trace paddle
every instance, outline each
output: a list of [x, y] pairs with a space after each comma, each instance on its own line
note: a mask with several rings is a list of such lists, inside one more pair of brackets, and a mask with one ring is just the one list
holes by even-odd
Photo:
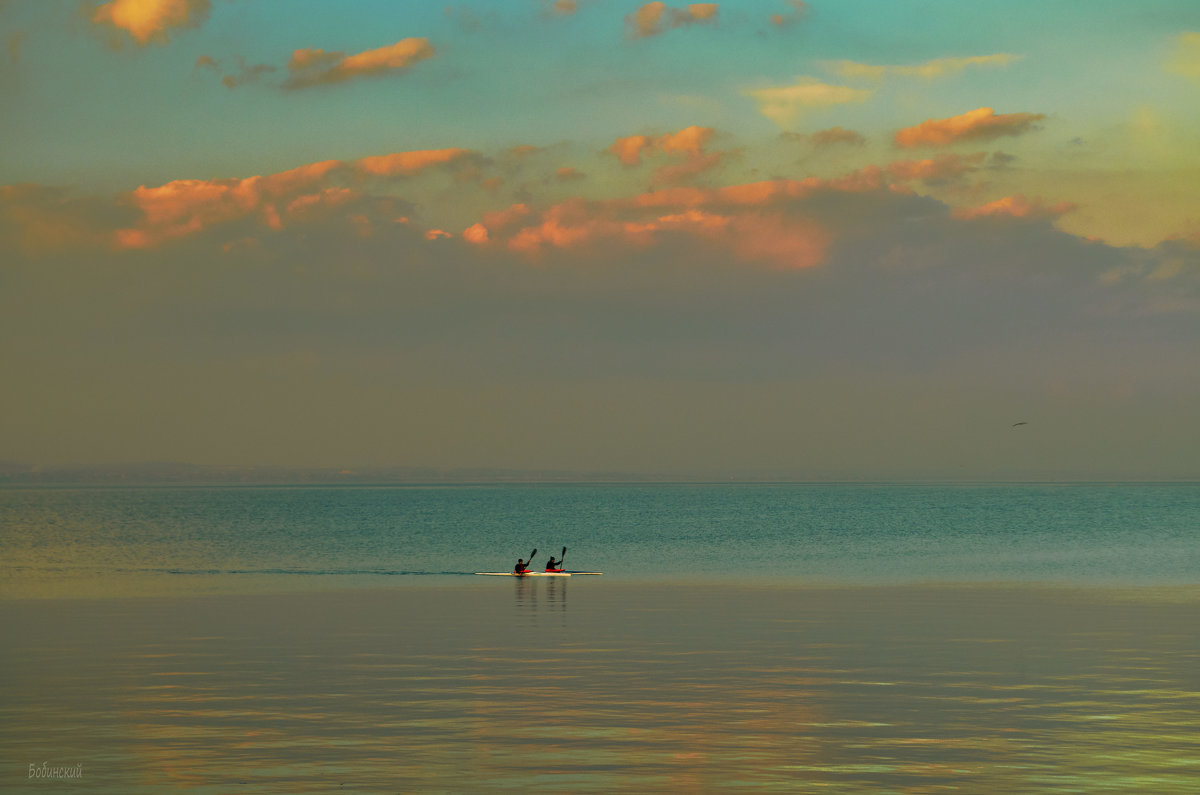
[[561, 553], [558, 568], [560, 570], [564, 570], [564, 564], [565, 556], [567, 549], [564, 545]]

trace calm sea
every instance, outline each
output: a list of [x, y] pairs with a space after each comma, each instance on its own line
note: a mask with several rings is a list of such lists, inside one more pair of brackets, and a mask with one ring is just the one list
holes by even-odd
[[[0, 490], [0, 720], [0, 792], [162, 793], [621, 792], [990, 793], [1200, 793], [1200, 544], [1200, 485], [941, 486], [735, 485], [568, 485], [351, 488], [131, 488]], [[567, 546], [567, 568], [604, 571], [604, 577], [524, 579], [475, 577], [469, 572], [506, 569], [536, 546], [538, 563]]]
[[954, 485], [652, 485], [479, 485], [380, 487], [57, 488], [0, 490], [0, 596], [86, 596], [137, 593], [234, 593], [376, 586], [416, 582], [450, 584], [476, 571], [506, 571], [537, 547], [536, 567], [567, 546], [567, 569], [605, 572], [611, 578], [770, 580], [831, 584], [898, 584], [918, 582], [1027, 582], [1105, 585], [1188, 584], [1200, 582], [1200, 484]]

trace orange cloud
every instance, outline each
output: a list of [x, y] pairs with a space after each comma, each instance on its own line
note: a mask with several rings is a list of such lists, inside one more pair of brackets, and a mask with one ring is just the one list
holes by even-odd
[[655, 142], [657, 148], [666, 153], [681, 153], [693, 155], [699, 155], [714, 132], [713, 128], [692, 125], [675, 133], [662, 136]]
[[141, 46], [153, 43], [165, 43], [169, 40], [168, 30], [175, 28], [194, 26], [204, 21], [210, 11], [210, 0], [113, 0], [96, 8], [91, 17], [91, 22], [97, 25], [106, 25], [116, 30], [123, 30]]
[[300, 191], [315, 183], [323, 181], [332, 172], [346, 166], [342, 161], [334, 160], [328, 160], [305, 165], [286, 171], [273, 174], [262, 178], [261, 183], [263, 190], [270, 195], [277, 196]]
[[905, 181], [920, 180], [929, 182], [951, 180], [977, 169], [982, 160], [986, 157], [986, 153], [977, 153], [966, 156], [950, 153], [943, 153], [933, 158], [920, 160], [897, 161], [888, 165], [887, 169], [890, 176], [896, 180]]
[[1051, 219], [1056, 218], [1075, 209], [1076, 205], [1070, 202], [1063, 202], [1049, 206], [1040, 199], [1029, 200], [1024, 195], [1016, 194], [974, 208], [964, 208], [954, 211], [953, 216], [962, 219], [972, 219], [984, 217], [1002, 217], [1040, 219]]
[[829, 246], [830, 236], [816, 222], [758, 210], [729, 214], [694, 208], [636, 219], [624, 219], [612, 213], [612, 206], [574, 201], [549, 208], [542, 216], [538, 224], [521, 228], [506, 243], [510, 250], [536, 258], [546, 249], [578, 250], [602, 244], [643, 248], [669, 237], [701, 240], [704, 244], [724, 247], [739, 261], [764, 263], [787, 269], [812, 267], [821, 263]]
[[485, 214], [480, 222], [464, 231], [464, 238], [481, 246], [499, 246], [535, 259], [552, 250], [582, 251], [607, 246], [642, 248], [667, 239], [702, 241], [702, 245], [722, 247], [737, 261], [764, 263], [781, 268], [811, 267], [822, 263], [832, 241], [832, 234], [818, 223], [797, 213], [801, 202], [823, 192], [866, 192], [885, 188], [883, 169], [872, 167], [834, 179], [774, 180], [710, 189], [687, 186], [664, 188], [627, 198], [603, 201], [567, 200], [535, 214], [527, 205], [516, 205], [499, 213]]
[[612, 237], [619, 238], [622, 225], [602, 212], [594, 212], [603, 206], [578, 199], [571, 199], [551, 207], [542, 214], [538, 224], [521, 227], [507, 241], [508, 249], [534, 256], [545, 246], [557, 248], [577, 248], [602, 237]]
[[294, 51], [288, 65], [291, 76], [284, 84], [285, 88], [295, 89], [343, 82], [352, 78], [406, 70], [414, 64], [434, 56], [436, 51], [426, 38], [406, 38], [394, 44], [348, 56], [341, 52], [329, 52], [319, 49], [308, 48]]
[[713, 128], [693, 125], [683, 129], [654, 138], [646, 135], [638, 135], [618, 138], [609, 148], [621, 163], [627, 166], [641, 165], [643, 156], [650, 156], [657, 153], [669, 155], [683, 155], [687, 159], [681, 164], [664, 166], [656, 171], [655, 181], [670, 182], [682, 180], [713, 167], [722, 160], [723, 152], [705, 153], [705, 146], [715, 132]]
[[821, 192], [859, 193], [879, 190], [884, 187], [883, 170], [876, 166], [870, 166], [840, 177], [829, 179], [811, 177], [800, 180], [778, 179], [733, 185], [712, 189], [683, 186], [659, 189], [624, 200], [626, 206], [640, 209], [714, 207], [725, 209], [777, 205], [790, 201], [806, 199]]
[[300, 195], [287, 204], [286, 211], [289, 220], [314, 220], [326, 214], [328, 210], [345, 204], [356, 198], [358, 194], [350, 189], [339, 187], [328, 187], [317, 193]]
[[261, 209], [261, 195], [258, 184], [260, 177], [244, 179], [202, 180], [176, 180], [155, 188], [139, 187], [129, 194], [127, 201], [142, 213], [141, 222], [135, 227], [116, 230], [115, 244], [120, 248], [144, 249], [154, 247], [164, 242], [196, 233], [210, 226], [246, 217]]
[[705, 214], [705, 228], [712, 230], [714, 218], [724, 218], [727, 225], [738, 226], [732, 222], [738, 216], [757, 211], [777, 213], [791, 204], [809, 199], [822, 193], [862, 193], [888, 189], [883, 168], [871, 166], [834, 179], [812, 177], [801, 180], [778, 179], [713, 188], [686, 186], [663, 187], [627, 198], [592, 202], [575, 199], [554, 206], [553, 211], [537, 213], [526, 204], [516, 204], [502, 211], [483, 214], [481, 221], [468, 237], [472, 242], [505, 245], [533, 255], [546, 248], [576, 247], [597, 240], [648, 241], [657, 232], [679, 229], [685, 220], [698, 218], [697, 212]]
[[657, 0], [643, 5], [626, 17], [627, 27], [631, 36], [639, 38], [657, 35], [671, 29], [691, 24], [709, 22], [717, 17], [719, 8], [717, 3], [694, 3], [683, 9], [671, 8], [663, 2]]
[[929, 120], [919, 125], [900, 130], [895, 135], [895, 145], [905, 148], [921, 146], [942, 146], [969, 140], [984, 140], [1003, 136], [1016, 135], [1029, 131], [1036, 122], [1044, 118], [1044, 114], [1020, 113], [996, 115], [992, 108], [982, 107], [958, 116], [937, 120]]
[[644, 135], [636, 135], [634, 136], [620, 137], [609, 147], [609, 151], [615, 155], [622, 164], [630, 166], [641, 165], [641, 155], [643, 151], [653, 146], [653, 139]]
[[487, 243], [489, 239], [489, 233], [487, 227], [480, 223], [476, 223], [466, 229], [462, 233], [463, 239], [471, 243], [478, 245], [483, 245]]
[[474, 154], [471, 150], [459, 148], [448, 148], [436, 150], [421, 150], [402, 152], [385, 155], [365, 157], [355, 162], [356, 168], [362, 173], [379, 176], [410, 176], [429, 168], [454, 162]]
[[206, 180], [185, 179], [172, 181], [157, 187], [141, 186], [125, 196], [122, 203], [136, 209], [141, 216], [135, 225], [115, 230], [113, 239], [117, 248], [136, 249], [152, 248], [174, 240], [184, 238], [222, 224], [245, 220], [256, 220], [271, 229], [278, 230], [285, 226], [284, 221], [310, 221], [322, 216], [325, 209], [342, 205], [359, 195], [345, 188], [327, 185], [332, 175], [346, 168], [344, 162], [331, 160], [309, 164], [290, 170], [264, 176]]

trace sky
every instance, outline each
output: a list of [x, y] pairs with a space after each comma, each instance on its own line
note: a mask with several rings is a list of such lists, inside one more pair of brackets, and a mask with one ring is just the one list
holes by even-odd
[[489, 468], [649, 474], [687, 479], [902, 480], [1121, 480], [1200, 479], [1200, 5], [1192, 0], [973, 3], [960, 0], [770, 0], [689, 4], [608, 0], [473, 2], [250, 0], [5, 1], [0, 12], [0, 460], [41, 466], [156, 461], [232, 466]]

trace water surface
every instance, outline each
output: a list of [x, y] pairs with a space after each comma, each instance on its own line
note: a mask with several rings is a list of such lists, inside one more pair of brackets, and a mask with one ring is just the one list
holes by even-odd
[[1110, 484], [957, 486], [838, 485], [669, 485], [653, 484], [325, 488], [145, 488], [0, 490], [0, 596], [229, 592], [391, 585], [417, 577], [457, 577], [477, 571], [504, 571], [538, 547], [538, 564], [568, 546], [567, 566], [625, 578], [688, 578], [872, 584], [916, 582], [1063, 582], [1101, 584], [1186, 584], [1200, 581], [1200, 546], [1197, 542], [1200, 490], [1197, 484]]
[[[0, 490], [0, 791], [261, 793], [451, 791], [938, 793], [1200, 792], [1200, 565], [1198, 485], [964, 486], [631, 485], [332, 488], [139, 488]], [[567, 568], [603, 570], [603, 577], [519, 580], [470, 576], [476, 570], [504, 570], [536, 545], [540, 560], [568, 546]], [[31, 770], [80, 770], [78, 780], [30, 778]]]
[[0, 790], [42, 787], [25, 779], [30, 762], [83, 766], [79, 791], [137, 794], [177, 789], [206, 793], [455, 791], [782, 791], [868, 793], [1197, 792], [1200, 786], [1200, 601], [1186, 591], [1145, 594], [985, 586], [820, 588], [614, 584], [584, 581], [489, 581], [487, 585], [190, 598], [26, 601], [0, 613], [0, 629], [8, 641], [0, 657]]

